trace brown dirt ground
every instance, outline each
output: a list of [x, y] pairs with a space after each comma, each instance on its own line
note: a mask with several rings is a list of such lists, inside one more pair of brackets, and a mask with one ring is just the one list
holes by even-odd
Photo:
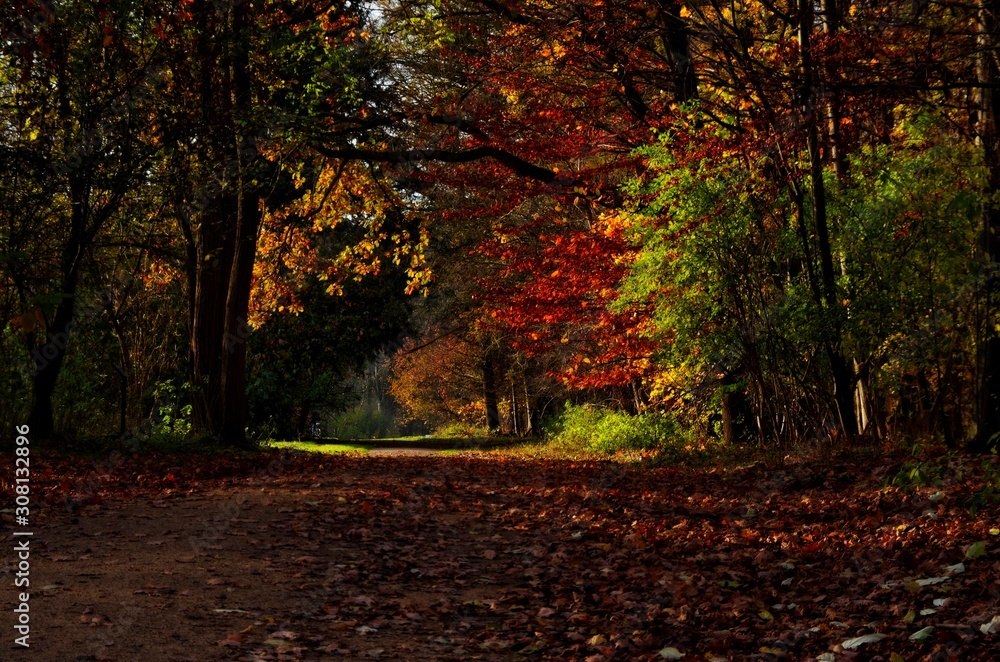
[[[1000, 507], [991, 504], [972, 514], [967, 505], [982, 486], [981, 458], [955, 458], [941, 468], [942, 484], [905, 491], [880, 485], [900, 470], [899, 459], [859, 471], [860, 465], [791, 463], [773, 467], [629, 470], [613, 462], [519, 461], [483, 456], [380, 457], [275, 454], [249, 458], [121, 458], [94, 463], [67, 456], [32, 463], [39, 508], [32, 522], [32, 649], [15, 651], [10, 640], [0, 644], [0, 660], [88, 661], [323, 660], [660, 660], [675, 647], [692, 660], [847, 660], [995, 661], [1000, 639]], [[5, 536], [0, 602], [14, 604], [12, 537]], [[874, 633], [883, 638], [858, 648], [851, 641]], [[0, 519], [12, 523], [6, 507]]]
[[[340, 474], [316, 482], [258, 479], [251, 485], [127, 502], [113, 500], [72, 513], [56, 511], [34, 530], [32, 564], [32, 660], [198, 661], [202, 660], [310, 658], [357, 659], [458, 660], [470, 657], [460, 644], [463, 632], [488, 626], [489, 616], [451, 613], [442, 606], [434, 623], [420, 614], [440, 604], [489, 599], [498, 588], [514, 583], [483, 556], [483, 535], [512, 544], [512, 531], [492, 531], [472, 513], [432, 507], [412, 510], [419, 526], [399, 511], [372, 510], [370, 526], [345, 531], [323, 513], [329, 505], [358, 501], [357, 476]], [[15, 590], [5, 581], [3, 603], [13, 604]], [[300, 640], [300, 625], [309, 621], [308, 641]], [[479, 655], [478, 659], [512, 659], [515, 655]], [[394, 529], [405, 536], [404, 544], [393, 536]], [[373, 569], [372, 557], [385, 566]]]

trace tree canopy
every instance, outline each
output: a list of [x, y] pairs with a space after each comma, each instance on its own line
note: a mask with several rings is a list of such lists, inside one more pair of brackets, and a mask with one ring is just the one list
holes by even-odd
[[774, 446], [822, 439], [846, 444], [913, 433], [989, 448], [1000, 438], [1000, 321], [996, 317], [1000, 163], [997, 2], [873, 3], [847, 0], [524, 2], [517, 0], [242, 1], [20, 0], [0, 6], [0, 271], [4, 333], [3, 418], [28, 417], [37, 435], [134, 434], [163, 426], [164, 410], [187, 421], [178, 429], [243, 445], [256, 436], [307, 436], [316, 419], [350, 406], [351, 383], [374, 361], [391, 367], [388, 390], [411, 417], [430, 425], [465, 424], [523, 435], [538, 432], [547, 417], [584, 402], [623, 412], [666, 416], [693, 435]]

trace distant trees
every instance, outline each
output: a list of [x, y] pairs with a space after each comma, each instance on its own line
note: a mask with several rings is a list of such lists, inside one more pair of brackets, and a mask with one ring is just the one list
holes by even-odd
[[[3, 278], [4, 352], [23, 364], [33, 357], [29, 420], [41, 436], [56, 432], [59, 384], [81, 383], [117, 405], [116, 431], [139, 427], [160, 380], [184, 384], [194, 431], [244, 445], [248, 426], [274, 425], [279, 434], [302, 434], [305, 412], [337, 399], [335, 382], [409, 325], [420, 331], [396, 363], [395, 391], [417, 417], [461, 417], [522, 434], [539, 430], [541, 415], [565, 401], [602, 400], [629, 411], [664, 409], [691, 426], [717, 426], [725, 439], [766, 442], [926, 433], [993, 446], [1000, 431], [995, 255], [1000, 148], [996, 127], [998, 10], [993, 0], [974, 3], [748, 2], [624, 0], [550, 3], [472, 0], [358, 3], [99, 0], [19, 0], [0, 7], [0, 272]], [[11, 372], [1, 388], [23, 400], [24, 377]], [[88, 382], [78, 372], [86, 364], [101, 374]], [[289, 339], [309, 352], [287, 353]]]
[[[780, 443], [802, 439], [937, 433], [954, 443], [971, 435], [996, 440], [995, 378], [992, 231], [992, 78], [996, 64], [994, 6], [871, 4], [847, 2], [723, 3], [708, 0], [692, 2], [527, 3], [456, 1], [429, 10], [395, 2], [436, 36], [440, 59], [465, 64], [444, 104], [491, 137], [500, 124], [507, 149], [559, 170], [564, 188], [517, 187], [507, 208], [475, 189], [475, 174], [463, 180], [506, 225], [493, 224], [482, 240], [501, 261], [485, 282], [506, 283], [498, 318], [516, 345], [550, 337], [564, 309], [579, 317], [587, 309], [634, 318], [636, 345], [622, 359], [651, 362], [639, 385], [637, 402], [670, 409], [695, 424], [720, 411], [724, 436]], [[579, 363], [630, 337], [624, 328], [612, 328], [578, 346], [551, 348]], [[621, 228], [625, 248], [601, 254], [596, 245], [610, 225]], [[572, 300], [571, 274], [592, 275], [586, 301]], [[584, 255], [572, 249], [586, 238], [593, 245]], [[586, 326], [579, 318], [571, 326], [577, 338]], [[457, 35], [475, 33], [475, 44]]]

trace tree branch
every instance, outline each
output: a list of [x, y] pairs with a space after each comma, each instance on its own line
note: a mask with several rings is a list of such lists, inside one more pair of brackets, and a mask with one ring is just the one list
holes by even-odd
[[458, 151], [434, 149], [396, 150], [376, 150], [353, 148], [330, 148], [320, 145], [313, 145], [313, 149], [323, 156], [334, 159], [388, 163], [395, 162], [402, 164], [418, 162], [437, 161], [447, 163], [466, 163], [489, 158], [494, 159], [510, 170], [521, 176], [547, 183], [571, 184], [574, 180], [564, 178], [552, 170], [528, 162], [502, 149], [487, 146]]

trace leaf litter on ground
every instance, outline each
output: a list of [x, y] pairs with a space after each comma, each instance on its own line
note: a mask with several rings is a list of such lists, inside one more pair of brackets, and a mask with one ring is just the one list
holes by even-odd
[[[613, 462], [510, 459], [496, 456], [389, 458], [266, 453], [256, 456], [127, 456], [86, 464], [71, 456], [39, 455], [34, 468], [36, 500], [51, 523], [70, 518], [131, 524], [168, 547], [187, 539], [166, 536], [147, 519], [129, 521], [134, 503], [178, 513], [208, 501], [238, 500], [238, 512], [221, 511], [211, 525], [238, 542], [252, 536], [255, 552], [238, 554], [223, 542], [211, 555], [270, 578], [262, 605], [240, 600], [246, 583], [230, 577], [208, 588], [228, 591], [225, 603], [205, 601], [201, 608], [231, 629], [202, 644], [231, 659], [323, 659], [331, 653], [358, 658], [378, 649], [380, 659], [516, 659], [530, 654], [547, 659], [740, 659], [748, 655], [827, 660], [839, 650], [910, 659], [942, 655], [965, 660], [989, 660], [1000, 639], [1000, 561], [984, 541], [997, 523], [998, 508], [991, 504], [972, 514], [961, 503], [978, 488], [973, 457], [964, 478], [932, 490], [883, 487], [893, 457], [859, 475], [858, 463], [804, 463], [736, 468], [630, 468]], [[161, 561], [176, 590], [195, 586], [197, 567], [178, 552]], [[124, 556], [147, 539], [135, 536], [117, 542], [116, 553]], [[60, 589], [45, 599], [69, 600]], [[296, 595], [300, 608], [290, 611], [286, 603]], [[932, 503], [937, 518], [921, 517]], [[53, 547], [56, 556], [81, 557]]]

